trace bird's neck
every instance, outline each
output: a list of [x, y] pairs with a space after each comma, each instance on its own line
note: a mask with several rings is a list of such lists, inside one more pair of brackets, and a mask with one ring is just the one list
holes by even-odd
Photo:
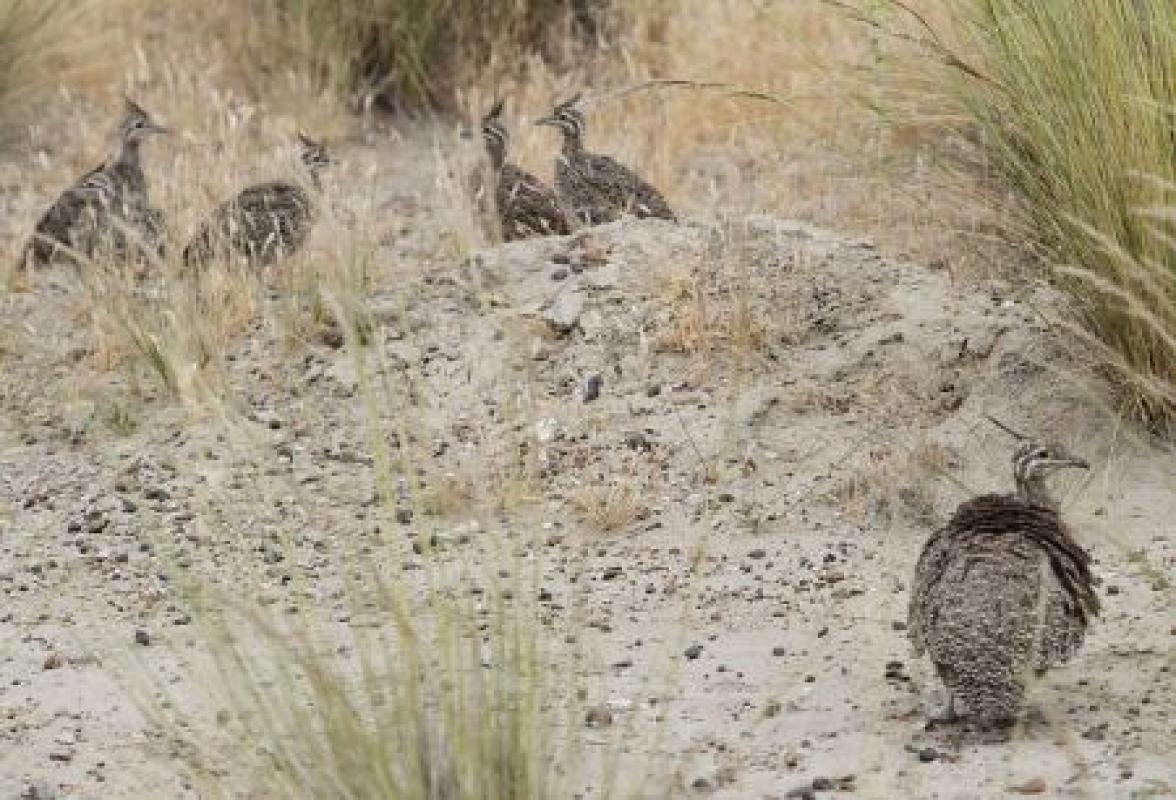
[[571, 155], [582, 152], [584, 148], [582, 138], [580, 135], [564, 133], [562, 149], [563, 155]]
[[134, 140], [124, 140], [120, 141], [112, 162], [113, 168], [129, 171], [141, 172], [141, 142]]
[[321, 176], [321, 166], [310, 164], [303, 162], [304, 171], [309, 187], [316, 192], [322, 192], [323, 186]]
[[1058, 504], [1049, 491], [1042, 476], [1029, 478], [1016, 479], [1016, 492], [1018, 497], [1026, 502], [1054, 509], [1058, 509]]
[[487, 147], [491, 165], [495, 171], [501, 170], [505, 163], [505, 148], [496, 144], [492, 144]]

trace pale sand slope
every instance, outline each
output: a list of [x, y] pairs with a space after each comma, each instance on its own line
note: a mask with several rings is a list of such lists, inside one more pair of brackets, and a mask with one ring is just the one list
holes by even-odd
[[[540, 554], [558, 686], [579, 685], [613, 712], [611, 728], [582, 731], [598, 750], [620, 735], [630, 758], [677, 768], [680, 794], [736, 798], [803, 796], [806, 785], [834, 796], [851, 784], [857, 797], [990, 798], [1017, 786], [1060, 797], [1170, 797], [1173, 775], [1172, 579], [1176, 457], [1110, 421], [1105, 388], [1064, 377], [1076, 369], [1039, 322], [1052, 298], [1003, 286], [952, 287], [942, 273], [885, 260], [871, 245], [764, 216], [726, 226], [629, 222], [599, 229], [587, 237], [507, 245], [465, 261], [450, 253], [427, 149], [402, 146], [394, 164], [372, 147], [347, 154], [354, 163], [373, 164], [384, 241], [366, 299], [377, 331], [362, 356], [372, 373], [389, 438], [422, 472], [430, 495], [407, 500], [419, 513], [391, 531], [410, 586], [426, 580], [411, 542], [437, 533], [443, 569], [485, 586], [487, 556], [514, 549]], [[259, 574], [260, 594], [280, 609], [302, 599], [345, 619], [336, 559], [346, 545], [369, 541], [383, 513], [373, 502], [374, 469], [353, 349], [280, 341], [269, 323], [234, 344], [228, 374], [245, 412], [230, 428], [210, 414], [188, 415], [145, 380], [135, 396], [123, 372], [95, 368], [78, 293], [43, 285], [36, 292], [2, 297], [3, 407], [0, 453], [0, 798], [18, 797], [30, 782], [74, 798], [188, 797], [172, 738], [154, 733], [110, 673], [130, 650], [153, 675], [166, 676], [199, 725], [217, 710], [180, 667], [197, 659], [203, 646], [143, 542], [174, 542], [182, 568], [234, 587]], [[910, 574], [922, 540], [970, 492], [1008, 489], [1010, 442], [981, 415], [1069, 443], [1097, 466], [1086, 481], [1061, 486], [1066, 516], [1095, 557], [1105, 611], [1073, 666], [1044, 677], [1011, 743], [986, 743], [923, 732], [923, 722], [944, 700], [931, 673], [911, 658], [903, 630]], [[115, 400], [130, 406], [140, 425], [117, 433], [103, 421]], [[622, 529], [603, 533], [593, 515], [616, 517]], [[585, 403], [584, 386], [600, 375], [600, 397]], [[226, 757], [227, 787], [246, 786]], [[339, 231], [319, 231], [319, 247], [328, 250]]]

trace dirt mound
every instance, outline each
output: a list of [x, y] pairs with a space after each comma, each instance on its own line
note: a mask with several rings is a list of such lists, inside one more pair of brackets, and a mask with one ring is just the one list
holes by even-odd
[[[291, 341], [273, 321], [282, 297], [269, 294], [256, 324], [229, 346], [224, 370], [232, 401], [194, 415], [153, 387], [97, 365], [80, 294], [50, 289], [2, 298], [5, 424], [0, 431], [0, 587], [6, 644], [0, 666], [0, 795], [15, 796], [29, 783], [44, 782], [77, 797], [183, 796], [172, 747], [158, 741], [102, 667], [103, 655], [146, 637], [145, 664], [176, 675], [197, 644], [158, 560], [161, 535], [179, 566], [225, 584], [258, 587], [261, 600], [282, 609], [312, 602], [346, 619], [337, 555], [348, 550], [398, 562], [406, 582], [423, 582], [421, 542], [439, 544], [444, 563], [479, 564], [504, 534], [539, 543], [547, 623], [594, 657], [551, 665], [598, 691], [617, 723], [633, 726], [633, 757], [651, 758], [649, 731], [663, 724], [685, 788], [735, 798], [854, 787], [864, 796], [986, 797], [1039, 778], [1058, 794], [1122, 795], [1172, 780], [1166, 754], [1173, 703], [1168, 609], [1176, 478], [1171, 455], [1124, 437], [1099, 407], [1104, 390], [1072, 379], [1080, 372], [1040, 322], [1053, 299], [1000, 286], [956, 287], [945, 274], [885, 259], [873, 246], [790, 221], [757, 216], [713, 225], [626, 221], [564, 238], [511, 244], [456, 258], [414, 228], [436, 213], [425, 192], [398, 205], [408, 221], [374, 259], [377, 271], [361, 300], [362, 334]], [[1008, 488], [1010, 442], [983, 415], [1062, 440], [1099, 465], [1089, 480], [1066, 491], [1066, 512], [1104, 577], [1106, 614], [1072, 668], [1047, 675], [1013, 744], [954, 748], [921, 730], [941, 690], [909, 657], [904, 631], [906, 584], [925, 534], [969, 493]], [[395, 551], [381, 551], [377, 464], [387, 455], [396, 477]]]

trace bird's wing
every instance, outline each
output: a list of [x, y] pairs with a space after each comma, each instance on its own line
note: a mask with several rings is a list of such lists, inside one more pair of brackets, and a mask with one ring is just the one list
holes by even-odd
[[595, 182], [607, 196], [608, 203], [640, 217], [659, 217], [673, 219], [674, 214], [659, 191], [628, 167], [607, 155], [599, 154], [590, 154], [587, 161], [590, 165]]
[[309, 208], [310, 202], [309, 197], [303, 189], [292, 184], [278, 181], [272, 181], [248, 187], [240, 192], [236, 197], [229, 201], [228, 205], [235, 207], [244, 213], [261, 213], [274, 214], [294, 211], [300, 213]]
[[562, 234], [568, 232], [566, 218], [553, 191], [538, 178], [521, 169], [509, 164], [504, 166], [500, 177], [498, 201], [502, 212], [520, 223], [529, 231], [540, 234]]

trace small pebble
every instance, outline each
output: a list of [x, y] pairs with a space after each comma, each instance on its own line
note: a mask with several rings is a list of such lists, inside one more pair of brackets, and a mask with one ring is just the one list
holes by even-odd
[[1022, 784], [1016, 786], [1010, 787], [1010, 791], [1019, 794], [1043, 794], [1048, 788], [1046, 783], [1042, 778], [1038, 777], [1029, 780]]
[[593, 374], [587, 378], [582, 392], [583, 402], [588, 403], [592, 402], [599, 398], [603, 382], [603, 377], [599, 374]]
[[57, 796], [55, 789], [49, 784], [43, 781], [39, 781], [29, 784], [21, 794], [21, 800], [55, 800]]
[[135, 643], [143, 646], [147, 646], [151, 644], [151, 638], [148, 632], [143, 629], [136, 629], [134, 636]]
[[695, 644], [688, 647], [684, 652], [685, 657], [689, 660], [696, 660], [701, 654], [703, 650], [703, 646], [699, 644]]
[[596, 728], [601, 728], [610, 726], [613, 721], [613, 716], [611, 710], [605, 705], [598, 705], [588, 709], [585, 716], [585, 723], [587, 727]]

